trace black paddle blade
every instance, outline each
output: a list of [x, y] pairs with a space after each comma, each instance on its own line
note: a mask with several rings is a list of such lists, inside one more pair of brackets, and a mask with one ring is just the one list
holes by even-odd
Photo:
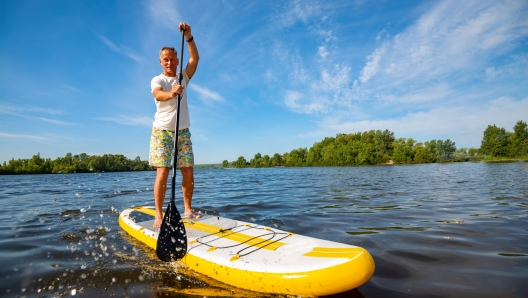
[[184, 257], [187, 251], [187, 239], [184, 224], [178, 211], [175, 206], [174, 201], [171, 200], [165, 213], [162, 224], [160, 228], [157, 244], [156, 252], [159, 259], [166, 262], [175, 261]]

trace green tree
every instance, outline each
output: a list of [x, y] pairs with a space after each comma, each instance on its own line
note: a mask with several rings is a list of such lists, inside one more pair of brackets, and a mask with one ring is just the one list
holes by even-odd
[[327, 166], [331, 166], [335, 165], [334, 160], [334, 156], [336, 149], [336, 147], [334, 143], [329, 143], [323, 147], [321, 151], [322, 158], [321, 163], [321, 165]]
[[256, 153], [258, 154], [255, 154], [254, 158], [250, 160], [250, 166], [256, 168], [261, 167], [261, 161], [262, 157], [260, 153]]
[[460, 148], [456, 150], [453, 156], [453, 159], [457, 161], [466, 161], [469, 159], [468, 154], [468, 149], [466, 148]]
[[240, 156], [235, 163], [235, 167], [238, 168], [245, 168], [246, 166], [247, 161], [246, 160], [243, 156]]
[[468, 156], [470, 160], [476, 160], [477, 157], [479, 153], [479, 149], [475, 148], [470, 148], [468, 151]]
[[271, 159], [271, 166], [276, 167], [280, 166], [284, 166], [284, 160], [283, 156], [277, 153], [275, 153]]
[[383, 131], [377, 130], [374, 134], [374, 143], [380, 156], [383, 158], [379, 161], [381, 161], [385, 162], [389, 160], [393, 153], [394, 149], [394, 142], [395, 140], [394, 133], [386, 129], [382, 132]]
[[481, 142], [481, 146], [479, 152], [484, 155], [495, 157], [502, 157], [508, 155], [508, 150], [509, 136], [504, 128], [500, 128], [495, 125], [489, 125], [486, 129], [483, 134], [483, 138]]
[[301, 148], [297, 149], [294, 149], [286, 156], [285, 161], [286, 166], [303, 166], [305, 165], [306, 157], [308, 152], [307, 148]]
[[28, 159], [11, 159], [8, 163], [4, 162], [0, 169], [0, 174], [38, 174], [86, 172], [94, 171], [96, 172], [105, 171], [109, 172], [116, 171], [137, 171], [152, 170], [146, 161], [141, 161], [139, 156], [132, 160], [128, 159], [123, 155], [118, 155], [106, 154], [102, 156], [90, 156], [84, 153], [74, 155], [67, 153], [65, 157], [59, 157], [54, 160], [41, 158], [39, 153]]
[[414, 162], [419, 163], [430, 163], [434, 162], [435, 158], [435, 156], [433, 152], [431, 152], [431, 147], [429, 142], [425, 142], [425, 144], [424, 144], [420, 142], [414, 146]]
[[394, 151], [392, 156], [392, 160], [396, 163], [412, 163], [414, 156], [414, 146], [416, 141], [411, 138], [408, 139], [404, 138], [397, 138], [393, 143]]
[[270, 167], [271, 165], [271, 160], [269, 156], [270, 155], [264, 155], [261, 159], [260, 166], [263, 167]]
[[222, 163], [223, 168], [228, 168], [229, 167], [229, 163], [228, 160], [224, 160]]
[[511, 157], [523, 157], [528, 156], [528, 126], [526, 122], [519, 120], [515, 124], [513, 133], [510, 136], [510, 147], [509, 151]]

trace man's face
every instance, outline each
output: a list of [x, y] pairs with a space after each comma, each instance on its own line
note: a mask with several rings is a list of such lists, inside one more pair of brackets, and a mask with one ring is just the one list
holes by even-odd
[[170, 50], [164, 50], [161, 52], [160, 59], [160, 64], [162, 65], [164, 72], [164, 74], [171, 77], [176, 76], [176, 69], [177, 67], [179, 62], [174, 51]]

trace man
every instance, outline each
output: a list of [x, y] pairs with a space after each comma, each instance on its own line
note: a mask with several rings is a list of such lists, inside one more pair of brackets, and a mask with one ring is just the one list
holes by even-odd
[[191, 205], [194, 186], [194, 159], [190, 137], [190, 121], [187, 101], [186, 86], [196, 71], [199, 59], [198, 51], [189, 24], [180, 22], [179, 27], [180, 31], [184, 30], [190, 56], [187, 65], [183, 70], [183, 78], [181, 86], [177, 76], [177, 68], [180, 62], [175, 49], [170, 47], [163, 47], [160, 52], [159, 62], [163, 69], [163, 73], [153, 78], [151, 82], [151, 88], [157, 109], [153, 126], [150, 143], [149, 158], [149, 164], [157, 170], [154, 188], [154, 196], [156, 212], [153, 228], [160, 228], [162, 221], [162, 211], [166, 190], [166, 186], [171, 166], [178, 96], [181, 94], [178, 144], [177, 165], [182, 175], [182, 190], [184, 202], [184, 217], [191, 218], [198, 218], [202, 216], [192, 210]]

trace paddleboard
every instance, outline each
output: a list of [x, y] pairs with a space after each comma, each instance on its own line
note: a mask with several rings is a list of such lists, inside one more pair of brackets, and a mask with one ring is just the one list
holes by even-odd
[[[365, 248], [310, 237], [256, 224], [210, 215], [203, 215], [201, 219], [184, 220], [188, 244], [187, 254], [179, 261], [195, 271], [232, 286], [253, 291], [278, 294], [322, 296], [339, 293], [358, 287], [366, 282], [374, 273], [375, 265], [372, 257]], [[155, 211], [154, 207], [140, 206], [123, 210], [119, 217], [119, 224], [129, 235], [156, 250], [158, 232], [153, 227]]]

